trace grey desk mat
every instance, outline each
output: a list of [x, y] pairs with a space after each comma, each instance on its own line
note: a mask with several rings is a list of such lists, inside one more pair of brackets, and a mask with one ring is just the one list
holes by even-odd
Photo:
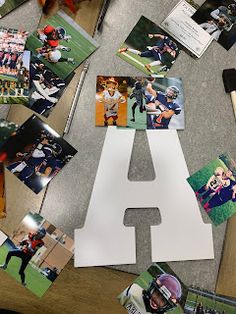
[[[87, 210], [106, 132], [106, 128], [98, 128], [94, 127], [95, 115], [95, 94], [96, 78], [97, 74], [112, 75], [141, 75], [139, 71], [119, 58], [115, 56], [115, 52], [124, 41], [142, 14], [159, 25], [178, 0], [113, 0], [108, 11], [105, 19], [102, 33], [94, 35], [101, 46], [98, 50], [90, 59], [90, 67], [81, 94], [70, 132], [65, 138], [79, 151], [76, 156], [54, 180], [50, 183], [42, 209], [43, 216], [72, 236], [75, 228], [81, 228], [85, 222]], [[228, 52], [214, 42], [201, 59], [194, 60], [186, 54], [182, 53], [168, 75], [182, 77], [184, 83], [185, 97], [186, 130], [178, 132], [190, 174], [194, 172], [225, 151], [229, 151], [234, 159], [236, 158], [235, 139], [235, 121], [229, 95], [225, 94], [221, 76], [223, 68], [235, 67], [235, 59], [236, 45]], [[210, 261], [198, 261], [176, 262], [169, 263], [187, 284], [194, 284], [209, 289], [214, 289], [215, 282], [221, 254], [225, 228], [225, 223], [218, 227], [213, 227], [215, 254], [215, 259]], [[133, 273], [138, 273], [146, 269], [151, 262], [150, 241], [150, 232], [148, 226], [151, 222], [156, 224], [160, 223], [159, 211], [146, 209], [142, 214], [134, 210], [127, 213], [125, 219], [125, 225], [135, 225], [137, 233], [137, 263], [133, 265], [122, 265], [114, 268]], [[136, 132], [135, 142], [129, 174], [130, 180], [151, 180], [154, 176], [145, 132]], [[211, 223], [207, 216], [202, 212], [204, 222]], [[204, 1], [196, 1], [200, 4]], [[13, 24], [17, 26], [15, 20]], [[173, 245], [177, 245], [173, 240]]]

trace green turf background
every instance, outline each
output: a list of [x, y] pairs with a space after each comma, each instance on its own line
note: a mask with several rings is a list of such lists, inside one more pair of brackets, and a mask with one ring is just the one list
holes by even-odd
[[[144, 67], [135, 62], [127, 57], [121, 53], [117, 52], [116, 55], [125, 61], [129, 63], [134, 66], [145, 74], [148, 75], [152, 74]], [[135, 59], [142, 63], [143, 65], [148, 64], [154, 60], [136, 55], [127, 51], [126, 53], [131, 56]], [[168, 73], [164, 71], [160, 72], [159, 73], [160, 68], [164, 65], [160, 65], [158, 66], [154, 66], [151, 68], [155, 73], [161, 76], [164, 76]], [[124, 43], [119, 49], [126, 47], [127, 47], [126, 43], [125, 45]]]
[[[147, 128], [147, 124], [146, 111], [145, 111], [142, 113], [140, 113], [138, 105], [135, 110], [135, 122], [130, 121], [132, 118], [132, 105], [134, 104], [135, 100], [136, 99], [129, 99], [129, 97], [127, 102], [128, 104], [128, 115], [127, 126], [130, 128], [135, 129], [146, 130]], [[142, 101], [145, 103], [145, 100]]]
[[[25, 271], [26, 279], [26, 287], [35, 294], [39, 297], [42, 297], [43, 295], [48, 289], [51, 286], [52, 282], [50, 281], [31, 266], [29, 263]], [[16, 257], [12, 257], [10, 261], [6, 270], [6, 272], [10, 275], [20, 283], [21, 283], [20, 276], [18, 273], [20, 268], [21, 263], [21, 259], [20, 259]], [[4, 264], [6, 256], [9, 250], [8, 246], [4, 243], [0, 248], [0, 264]]]
[[220, 312], [225, 311], [226, 313], [227, 314], [235, 314], [236, 312], [236, 307], [222, 302], [216, 301], [215, 298], [207, 297], [203, 296], [193, 292], [189, 292], [187, 297], [186, 304], [188, 307], [192, 307], [194, 310], [198, 303], [202, 303], [204, 308], [210, 308], [215, 309], [215, 310]]
[[26, 1], [28, 0], [6, 0], [5, 4], [0, 8], [0, 15], [3, 16], [5, 15], [20, 5]]

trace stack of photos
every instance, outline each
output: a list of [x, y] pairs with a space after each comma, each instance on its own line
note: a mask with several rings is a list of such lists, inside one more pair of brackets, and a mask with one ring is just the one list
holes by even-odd
[[0, 268], [4, 270], [20, 283], [39, 297], [42, 297], [56, 279], [73, 255], [74, 247], [74, 241], [69, 237], [37, 213], [29, 212], [24, 218], [18, 227], [14, 231], [11, 237], [7, 238], [0, 248]]
[[20, 127], [17, 130], [3, 145], [0, 150], [0, 160], [5, 161], [7, 169], [17, 176], [20, 181], [21, 181], [33, 191], [37, 194], [52, 180], [71, 159], [75, 155], [77, 151], [69, 144], [55, 131], [35, 115], [33, 115]]
[[105, 126], [112, 125], [132, 128], [137, 129], [184, 129], [185, 124], [184, 113], [184, 102], [182, 80], [178, 78], [164, 78], [142, 77], [117, 77], [97, 76], [96, 99], [96, 126]]
[[5, 119], [0, 119], [0, 147], [7, 141], [10, 136], [14, 136], [18, 127], [15, 123], [6, 121]]
[[206, 166], [191, 176], [187, 180], [191, 186], [195, 193], [200, 203], [215, 225], [219, 225], [236, 213], [236, 162], [231, 158], [229, 154], [226, 153], [221, 155], [216, 159], [211, 162]]
[[24, 52], [25, 45], [28, 34], [27, 32], [20, 30], [0, 27], [0, 103], [23, 103], [27, 102], [28, 93], [29, 85], [29, 72], [30, 52]]
[[203, 4], [191, 18], [198, 23], [206, 32], [211, 35], [214, 40], [218, 41], [221, 46], [228, 50], [235, 44], [236, 40], [236, 2], [233, 0], [206, 0]]
[[166, 75], [169, 70], [175, 62], [179, 54], [181, 47], [182, 46], [175, 42], [176, 41], [158, 26], [147, 18], [142, 16], [129, 35], [125, 41], [120, 47], [117, 53], [117, 57], [118, 56], [135, 67], [143, 72], [147, 75], [150, 75], [162, 77]]
[[190, 287], [188, 291], [186, 302], [184, 308], [184, 313], [187, 314], [234, 314], [236, 310], [236, 300], [227, 297], [221, 296], [211, 292], [205, 290], [199, 289], [201, 288]]
[[4, 169], [4, 165], [1, 161], [0, 163], [0, 219], [6, 217], [5, 194], [5, 182]]
[[30, 102], [26, 105], [34, 111], [47, 117], [58, 102], [65, 88], [71, 80], [74, 74], [74, 70], [99, 47], [92, 37], [87, 34], [84, 30], [67, 15], [61, 11], [54, 16], [39, 24], [39, 28], [28, 38], [26, 47], [32, 52], [32, 58], [30, 70]]
[[0, 0], [0, 18], [1, 18], [16, 8], [28, 0]]
[[143, 272], [136, 280], [119, 295], [118, 298], [122, 306], [126, 309], [129, 314], [138, 313], [136, 314], [155, 313], [163, 313], [170, 311], [174, 314], [184, 314], [183, 308], [187, 293], [187, 289], [186, 287], [166, 263], [155, 263], [150, 266], [147, 271]]

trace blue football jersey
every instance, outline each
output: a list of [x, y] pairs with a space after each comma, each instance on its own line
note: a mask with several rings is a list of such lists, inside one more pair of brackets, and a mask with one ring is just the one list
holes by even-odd
[[[158, 93], [156, 99], [158, 101], [162, 104], [162, 110], [161, 108], [162, 113], [164, 111], [173, 110], [176, 115], [180, 114], [181, 110], [180, 106], [177, 103], [173, 102], [169, 102], [168, 103], [167, 98], [164, 94]], [[157, 128], [168, 128], [169, 122], [170, 124], [171, 117], [169, 118], [164, 118], [161, 113], [159, 115], [155, 115], [154, 120], [153, 118], [154, 127]]]

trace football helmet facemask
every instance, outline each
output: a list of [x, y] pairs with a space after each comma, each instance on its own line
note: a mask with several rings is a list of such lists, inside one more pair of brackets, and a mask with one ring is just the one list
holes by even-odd
[[40, 239], [44, 238], [46, 234], [46, 231], [44, 227], [40, 227], [36, 233], [36, 236]]
[[57, 37], [60, 39], [64, 39], [64, 38], [66, 35], [66, 30], [62, 27], [57, 27], [56, 30]]
[[[182, 294], [182, 290], [181, 285], [177, 278], [169, 274], [162, 274], [154, 279], [150, 284], [147, 290], [143, 290], [143, 298], [147, 312], [159, 314], [162, 314], [175, 308], [180, 300]], [[152, 298], [154, 293], [158, 294], [162, 300], [163, 305], [161, 306], [157, 304]]]
[[167, 87], [165, 94], [165, 96], [171, 99], [176, 99], [180, 93], [179, 89], [175, 86], [169, 86], [171, 87]]

